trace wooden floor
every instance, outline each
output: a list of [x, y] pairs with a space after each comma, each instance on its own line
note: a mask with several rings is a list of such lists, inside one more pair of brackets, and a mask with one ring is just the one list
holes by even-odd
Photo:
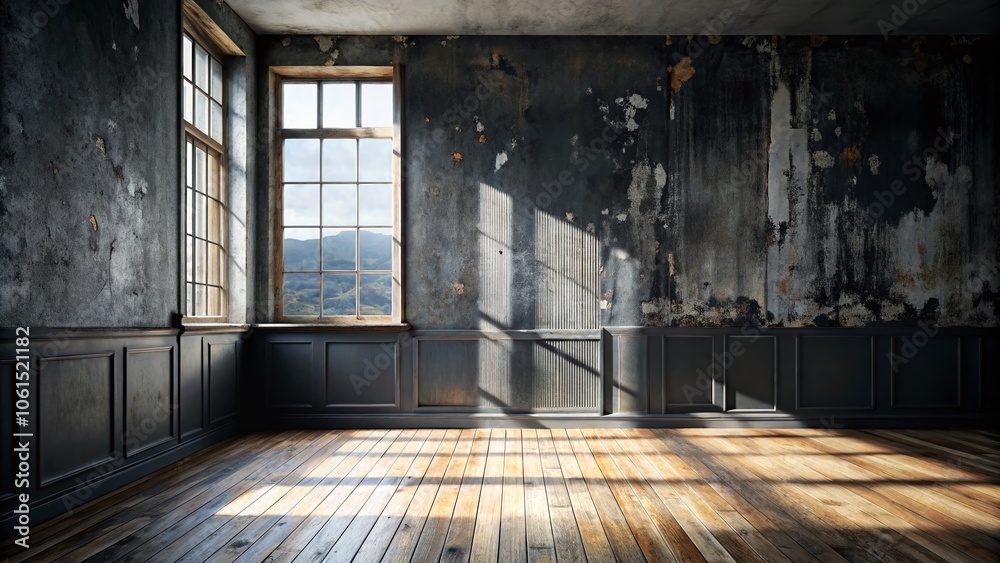
[[1000, 561], [1000, 461], [997, 434], [980, 431], [717, 430], [588, 430], [444, 430], [294, 431], [251, 435], [225, 443], [32, 530], [30, 552], [5, 543], [2, 553], [14, 561], [435, 561], [793, 561]]

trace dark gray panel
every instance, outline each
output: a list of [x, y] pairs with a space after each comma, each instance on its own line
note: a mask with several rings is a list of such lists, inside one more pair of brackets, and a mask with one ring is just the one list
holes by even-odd
[[202, 337], [182, 337], [180, 341], [180, 384], [179, 398], [180, 432], [182, 438], [188, 435], [198, 432], [204, 428], [203, 379], [203, 371], [202, 360], [203, 356], [202, 343]]
[[738, 336], [725, 338], [725, 363], [729, 364], [725, 371], [726, 410], [772, 410], [776, 407], [775, 400], [775, 343], [773, 337], [747, 337]]
[[[12, 451], [13, 446], [12, 442], [14, 407], [15, 362], [0, 361], [0, 445], [5, 453]], [[4, 455], [4, 461], [0, 466], [0, 502], [14, 494], [13, 478], [15, 463], [15, 456]], [[35, 390], [29, 388], [31, 392]]]
[[173, 438], [172, 394], [173, 384], [173, 349], [169, 347], [149, 349], [128, 349], [126, 355], [125, 378], [125, 420], [126, 426], [125, 455], [128, 457]]
[[267, 391], [267, 401], [270, 406], [311, 406], [313, 397], [311, 388], [313, 367], [312, 346], [311, 342], [269, 342], [269, 356], [266, 387]]
[[873, 380], [872, 337], [842, 337], [802, 336], [799, 343], [798, 408], [873, 408]]
[[113, 357], [110, 353], [106, 355], [80, 356], [46, 359], [39, 362], [37, 382], [38, 402], [35, 406], [38, 412], [39, 476], [43, 487], [55, 480], [113, 458], [115, 449], [112, 411], [114, 395]]
[[209, 424], [214, 424], [235, 415], [237, 411], [237, 365], [238, 347], [236, 342], [207, 342], [209, 385]]
[[479, 343], [473, 340], [453, 341], [427, 340], [419, 340], [417, 350], [417, 406], [435, 406], [476, 407], [478, 402]]
[[896, 408], [915, 407], [958, 407], [960, 403], [960, 337], [940, 337], [930, 338], [925, 331], [918, 331], [912, 335], [893, 339], [893, 352], [889, 360], [892, 373], [893, 391], [892, 404]]
[[326, 406], [351, 405], [396, 405], [397, 401], [396, 393], [398, 382], [396, 342], [383, 343], [328, 343], [326, 353]]
[[597, 411], [599, 406], [600, 379], [598, 370], [600, 342], [596, 341], [572, 340], [482, 339], [473, 340], [420, 340], [418, 351], [418, 407], [458, 407], [542, 412], [549, 411]]
[[670, 406], [714, 405], [713, 383], [716, 378], [721, 379], [721, 365], [713, 360], [713, 337], [664, 337], [664, 372], [666, 403]]
[[646, 336], [617, 336], [617, 345], [614, 349], [616, 370], [614, 381], [613, 403], [615, 412], [646, 412], [648, 408], [648, 401], [646, 395], [648, 372], [647, 341]]

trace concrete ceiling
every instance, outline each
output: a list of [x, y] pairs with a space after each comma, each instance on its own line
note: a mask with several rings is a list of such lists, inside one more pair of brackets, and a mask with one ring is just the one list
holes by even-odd
[[602, 0], [227, 0], [228, 4], [260, 34], [489, 35], [713, 35], [774, 34], [799, 35], [881, 35], [884, 31], [905, 35], [934, 34], [1000, 34], [1000, 0]]

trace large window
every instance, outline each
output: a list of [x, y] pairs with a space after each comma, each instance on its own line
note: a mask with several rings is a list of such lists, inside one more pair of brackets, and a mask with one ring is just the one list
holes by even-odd
[[224, 118], [226, 109], [225, 84], [221, 59], [206, 48], [205, 44], [186, 31], [183, 36], [183, 77], [182, 82], [183, 120], [185, 141], [184, 164], [185, 247], [186, 255], [185, 283], [186, 297], [186, 316], [206, 320], [225, 321], [228, 317], [227, 272], [227, 186], [225, 174]]
[[401, 323], [398, 149], [398, 114], [392, 68], [353, 68], [338, 69], [344, 76], [326, 76], [308, 79], [298, 76], [281, 78], [279, 89], [279, 127], [277, 223], [280, 246], [276, 299], [280, 318], [348, 324]]

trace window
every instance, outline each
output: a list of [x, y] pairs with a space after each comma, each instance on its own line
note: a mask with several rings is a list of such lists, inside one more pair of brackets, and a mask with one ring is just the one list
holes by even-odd
[[278, 125], [280, 133], [277, 160], [277, 236], [280, 243], [276, 271], [276, 305], [279, 319], [347, 324], [402, 323], [400, 277], [400, 197], [397, 90], [392, 68], [373, 67], [326, 69], [322, 76], [307, 80], [299, 68], [294, 77], [282, 77], [278, 85]]
[[226, 155], [224, 128], [226, 105], [225, 84], [221, 59], [206, 48], [207, 43], [198, 41], [190, 32], [185, 31], [182, 40], [183, 71], [182, 88], [184, 143], [184, 187], [186, 268], [184, 277], [186, 316], [197, 320], [224, 321], [228, 319], [227, 270], [228, 261], [226, 224], [228, 219], [227, 206]]

